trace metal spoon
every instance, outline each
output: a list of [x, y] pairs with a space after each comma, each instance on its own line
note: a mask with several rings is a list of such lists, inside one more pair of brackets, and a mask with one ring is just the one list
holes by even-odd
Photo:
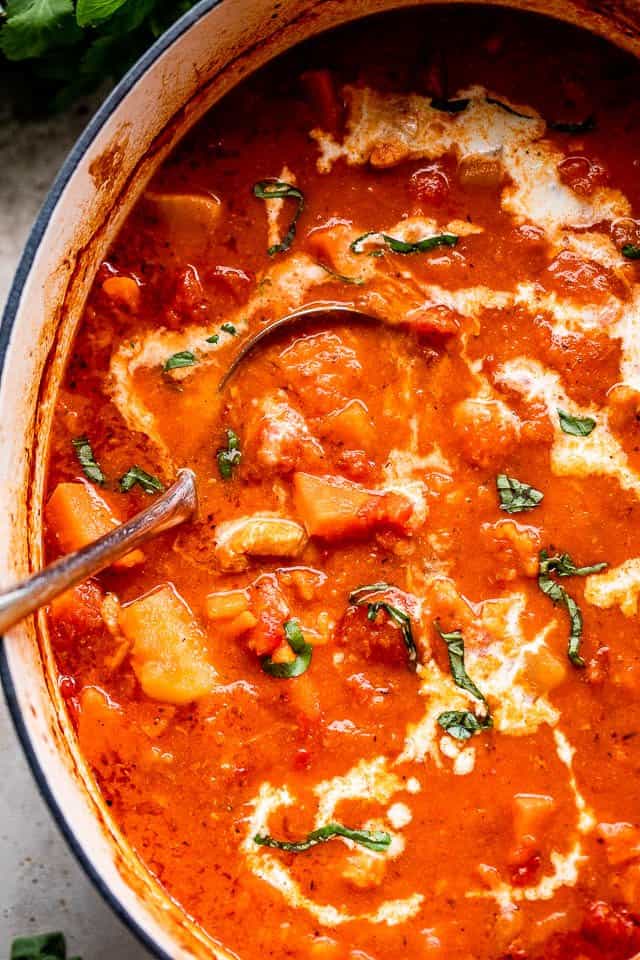
[[383, 323], [381, 319], [361, 310], [350, 304], [329, 302], [302, 306], [260, 330], [244, 342], [220, 381], [218, 387], [219, 393], [223, 390], [237, 370], [239, 366], [257, 346], [276, 333], [285, 329], [299, 324], [310, 317], [321, 315], [332, 321], [340, 321], [349, 318], [368, 323]]
[[178, 471], [177, 480], [147, 508], [94, 542], [54, 562], [44, 569], [4, 592], [0, 592], [0, 634], [62, 593], [108, 566], [159, 533], [166, 531], [192, 517], [197, 509], [197, 496], [195, 474], [187, 468]]

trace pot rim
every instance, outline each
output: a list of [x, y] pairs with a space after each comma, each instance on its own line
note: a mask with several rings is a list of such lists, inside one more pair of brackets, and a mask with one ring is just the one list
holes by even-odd
[[[32, 226], [12, 282], [0, 323], [0, 378], [3, 372], [10, 340], [26, 283], [57, 204], [80, 163], [98, 135], [125, 98], [161, 55], [170, 49], [190, 28], [225, 0], [200, 0], [146, 50], [121, 79], [93, 115], [66, 157], [49, 190]], [[38, 790], [70, 850], [97, 892], [140, 943], [160, 960], [173, 959], [142, 926], [93, 866], [69, 819], [57, 801], [34, 749], [19, 703], [5, 648], [0, 635], [0, 681], [12, 723]]]

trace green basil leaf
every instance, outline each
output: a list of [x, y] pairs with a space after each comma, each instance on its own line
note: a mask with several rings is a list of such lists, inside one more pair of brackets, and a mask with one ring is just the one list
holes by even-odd
[[450, 669], [455, 684], [469, 693], [480, 701], [485, 702], [485, 697], [467, 674], [464, 662], [464, 641], [461, 631], [446, 633], [441, 630], [437, 621], [434, 625], [441, 638], [447, 646]]
[[590, 417], [581, 418], [573, 416], [558, 408], [557, 410], [562, 431], [566, 434], [579, 437], [587, 436], [592, 432], [596, 425], [596, 420]]
[[490, 104], [498, 107], [509, 114], [522, 119], [532, 120], [536, 119], [536, 117], [518, 112], [513, 108], [507, 104], [497, 99], [488, 96], [485, 97], [485, 101]]
[[219, 334], [216, 333], [207, 338], [206, 337], [206, 342], [213, 344], [217, 344], [219, 341]]
[[12, 944], [10, 960], [66, 960], [66, 944], [64, 935], [58, 931], [44, 934], [15, 938]]
[[365, 281], [359, 278], [347, 276], [336, 272], [319, 261], [317, 265], [332, 277], [344, 283], [348, 284], [362, 286]]
[[500, 508], [504, 511], [511, 514], [532, 510], [543, 500], [543, 493], [529, 485], [513, 477], [500, 473], [496, 478], [496, 485], [500, 501]]
[[198, 362], [196, 357], [193, 352], [186, 350], [174, 354], [166, 360], [163, 366], [163, 371], [167, 372], [177, 368], [192, 366]]
[[395, 253], [404, 255], [430, 251], [441, 246], [455, 246], [458, 242], [459, 236], [451, 234], [443, 234], [431, 236], [415, 242], [407, 242], [384, 233], [370, 231], [355, 239], [350, 245], [351, 251], [357, 254], [365, 253], [365, 245], [374, 244], [379, 248], [369, 252], [370, 256], [378, 256], [382, 254], [384, 246]]
[[471, 101], [470, 98], [448, 99], [436, 98], [432, 98], [429, 105], [436, 110], [452, 114], [458, 113], [464, 111], [468, 106]]
[[583, 121], [572, 122], [550, 121], [547, 125], [553, 131], [571, 134], [580, 134], [593, 131], [596, 127], [596, 122], [594, 114], [587, 116]]
[[128, 492], [137, 484], [148, 494], [163, 492], [164, 486], [158, 478], [148, 473], [138, 466], [134, 465], [120, 478], [119, 485], [120, 491], [124, 493]]
[[227, 446], [223, 448], [218, 449], [216, 456], [219, 473], [223, 480], [227, 480], [231, 479], [235, 468], [240, 464], [242, 457], [239, 438], [235, 432], [231, 429], [225, 430]]
[[256, 844], [267, 847], [295, 853], [305, 852], [313, 847], [339, 837], [346, 838], [371, 850], [380, 852], [386, 850], [391, 842], [391, 835], [385, 831], [375, 831], [351, 829], [341, 824], [332, 822], [309, 833], [302, 841], [284, 841], [278, 840], [268, 835], [255, 835], [253, 839]]
[[221, 330], [234, 336], [237, 334], [236, 328], [231, 322], [226, 322], [221, 325]]
[[469, 711], [445, 711], [438, 716], [437, 721], [440, 726], [451, 736], [462, 741], [470, 739], [474, 734], [490, 728], [494, 725], [492, 719], [489, 714], [484, 718], [479, 718]]
[[302, 192], [292, 185], [276, 179], [267, 179], [255, 183], [253, 189], [254, 196], [260, 199], [290, 198], [297, 201], [297, 208], [286, 234], [281, 242], [268, 247], [267, 253], [271, 256], [277, 253], [284, 252], [290, 248], [295, 238], [297, 225], [300, 216], [304, 209], [305, 201]]
[[95, 459], [92, 448], [86, 436], [75, 438], [71, 441], [78, 460], [85, 476], [92, 482], [99, 485], [104, 485], [105, 481], [105, 476], [100, 466]]
[[629, 243], [624, 245], [621, 249], [623, 256], [630, 260], [640, 259], [640, 245], [637, 245]]
[[111, 17], [119, 8], [123, 6], [126, 0], [77, 0], [76, 7], [76, 21], [80, 27], [92, 26]]
[[410, 616], [404, 611], [386, 601], [374, 599], [376, 594], [392, 589], [392, 585], [385, 582], [381, 582], [360, 587], [349, 594], [349, 602], [357, 606], [367, 605], [367, 620], [374, 621], [379, 611], [383, 610], [387, 615], [400, 629], [407, 652], [409, 665], [415, 669], [418, 659], [418, 652], [413, 635], [412, 625]]
[[549, 555], [548, 550], [541, 550], [539, 558], [538, 585], [541, 591], [552, 600], [554, 604], [564, 606], [569, 617], [570, 625], [567, 654], [570, 661], [574, 666], [582, 668], [586, 665], [580, 654], [580, 647], [583, 629], [583, 621], [579, 606], [560, 583], [553, 579], [552, 574], [562, 577], [575, 576], [586, 576], [599, 572], [607, 567], [607, 563], [603, 562], [589, 566], [577, 567], [568, 553]]
[[287, 679], [299, 676], [308, 670], [312, 657], [312, 646], [306, 643], [298, 622], [292, 619], [284, 622], [284, 635], [290, 647], [296, 656], [293, 661], [281, 663], [274, 663], [269, 656], [263, 657], [261, 663], [262, 669], [271, 676], [283, 679]]

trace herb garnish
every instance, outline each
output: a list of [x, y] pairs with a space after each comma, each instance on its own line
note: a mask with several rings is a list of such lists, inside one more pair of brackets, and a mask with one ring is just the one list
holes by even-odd
[[590, 417], [584, 417], [584, 418], [573, 416], [558, 408], [557, 411], [562, 431], [566, 434], [579, 437], [587, 436], [592, 432], [596, 425], [596, 420]]
[[633, 244], [629, 243], [622, 246], [621, 251], [624, 257], [631, 260], [640, 259], [640, 245]]
[[219, 340], [219, 334], [216, 333], [206, 338], [206, 342], [209, 343], [213, 344], [217, 344]]
[[434, 109], [439, 111], [453, 114], [461, 112], [467, 108], [470, 102], [470, 98], [449, 99], [437, 98], [432, 98], [429, 105]]
[[485, 718], [479, 718], [469, 711], [445, 711], [438, 716], [437, 720], [439, 725], [451, 736], [459, 740], [469, 740], [473, 734], [489, 729], [493, 726], [493, 721], [491, 715], [487, 714]]
[[[59, 932], [52, 932], [43, 934], [14, 938], [11, 947], [10, 960], [67, 960], [66, 942], [63, 934]], [[79, 956], [68, 960], [80, 960]]]
[[354, 277], [350, 277], [336, 272], [321, 262], [318, 262], [317, 265], [332, 277], [344, 283], [355, 285], [363, 285], [365, 281], [362, 279]]
[[290, 248], [295, 237], [298, 220], [304, 208], [305, 201], [302, 192], [292, 185], [276, 179], [265, 179], [254, 184], [253, 193], [257, 198], [266, 200], [280, 198], [290, 198], [297, 201], [297, 210], [285, 235], [281, 242], [275, 244], [268, 248], [267, 253], [271, 256], [277, 253], [284, 252]]
[[575, 667], [584, 667], [585, 663], [579, 652], [583, 626], [582, 615], [577, 603], [557, 581], [553, 579], [552, 574], [562, 577], [577, 576], [585, 576], [599, 572], [607, 567], [607, 563], [603, 562], [589, 566], [577, 567], [568, 553], [550, 555], [547, 550], [541, 550], [539, 558], [538, 585], [542, 592], [552, 600], [554, 604], [561, 604], [567, 611], [570, 621], [570, 632], [568, 644], [568, 657]]
[[371, 850], [378, 852], [386, 850], [391, 842], [391, 835], [385, 831], [354, 830], [338, 823], [332, 822], [309, 833], [305, 839], [300, 841], [280, 841], [268, 835], [256, 834], [253, 839], [256, 844], [289, 852], [299, 853], [304, 852], [315, 846], [339, 837], [347, 838]]
[[369, 231], [354, 240], [350, 245], [351, 251], [357, 254], [365, 253], [365, 244], [375, 244], [376, 249], [369, 251], [369, 256], [380, 256], [383, 252], [382, 247], [386, 247], [393, 252], [403, 255], [430, 251], [441, 246], [455, 246], [460, 238], [456, 235], [450, 234], [435, 235], [415, 242], [407, 242], [384, 233], [373, 231]]
[[450, 669], [453, 678], [456, 685], [467, 692], [480, 701], [485, 702], [485, 697], [467, 674], [464, 662], [464, 641], [461, 631], [454, 631], [446, 633], [441, 630], [438, 621], [434, 625], [441, 638], [447, 646]]
[[295, 659], [290, 662], [273, 662], [270, 656], [263, 657], [261, 663], [262, 669], [272, 676], [279, 678], [292, 678], [303, 674], [309, 667], [312, 657], [312, 646], [306, 643], [298, 622], [292, 619], [284, 623], [284, 635], [291, 649], [296, 655]]
[[121, 492], [126, 493], [130, 491], [136, 484], [140, 485], [145, 493], [150, 494], [164, 491], [164, 487], [159, 479], [143, 470], [138, 465], [134, 465], [120, 478], [119, 487]]
[[395, 588], [386, 582], [379, 582], [369, 585], [361, 586], [350, 593], [348, 598], [350, 603], [356, 606], [367, 605], [367, 619], [372, 622], [376, 619], [378, 612], [382, 609], [388, 616], [400, 629], [407, 651], [409, 663], [415, 670], [417, 663], [418, 653], [413, 634], [410, 616], [404, 611], [386, 601], [371, 599], [377, 594]]
[[582, 121], [572, 122], [549, 121], [547, 125], [553, 131], [571, 134], [579, 134], [593, 131], [596, 127], [595, 115], [591, 114]]
[[85, 476], [92, 482], [99, 485], [105, 484], [105, 476], [100, 466], [95, 459], [92, 448], [86, 436], [82, 436], [77, 438], [72, 439], [72, 444], [76, 453], [77, 458]]
[[234, 336], [237, 334], [236, 328], [231, 322], [226, 322], [221, 325], [221, 330]]
[[168, 372], [174, 369], [191, 366], [198, 362], [195, 355], [192, 351], [186, 350], [175, 353], [166, 360], [163, 366], [163, 371]]
[[239, 439], [236, 433], [231, 429], [225, 430], [227, 444], [226, 448], [220, 448], [217, 452], [216, 456], [219, 472], [222, 479], [227, 480], [231, 479], [234, 470], [239, 464], [242, 458]]
[[488, 96], [485, 97], [485, 101], [490, 104], [498, 107], [509, 114], [523, 119], [532, 120], [536, 119], [535, 117], [527, 114], [520, 113], [507, 104], [497, 99]]
[[496, 478], [496, 486], [500, 501], [500, 508], [504, 511], [512, 514], [527, 511], [535, 508], [543, 499], [543, 493], [529, 485], [513, 477], [500, 473]]

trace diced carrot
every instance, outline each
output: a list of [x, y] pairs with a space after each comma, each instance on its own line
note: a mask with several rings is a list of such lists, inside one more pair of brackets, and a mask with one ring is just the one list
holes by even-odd
[[286, 692], [290, 702], [300, 720], [307, 724], [315, 723], [321, 718], [321, 706], [318, 691], [314, 681], [307, 672], [287, 682]]
[[224, 625], [224, 636], [230, 639], [234, 639], [246, 633], [254, 628], [258, 624], [258, 620], [249, 610], [245, 610]]
[[82, 689], [79, 700], [78, 734], [81, 747], [84, 753], [90, 761], [94, 761], [115, 748], [120, 738], [125, 717], [124, 710], [116, 703], [101, 688], [93, 686], [87, 686]]
[[96, 582], [88, 580], [66, 591], [51, 602], [51, 614], [54, 619], [76, 627], [81, 630], [94, 629], [102, 624], [101, 605], [104, 593]]
[[336, 134], [340, 128], [342, 111], [335, 84], [334, 77], [331, 71], [327, 69], [308, 70], [301, 75], [301, 80], [318, 113], [318, 123], [325, 131]]
[[323, 537], [331, 539], [358, 534], [377, 526], [390, 526], [404, 528], [412, 512], [411, 502], [399, 494], [372, 492], [341, 478], [329, 476], [320, 477], [299, 472], [294, 475], [294, 490], [296, 506], [309, 535]]
[[137, 312], [140, 305], [140, 288], [137, 282], [134, 278], [126, 276], [112, 276], [103, 281], [102, 288], [105, 294], [118, 303], [126, 307], [132, 312]]
[[214, 620], [223, 620], [236, 618], [244, 612], [248, 610], [249, 602], [248, 593], [244, 590], [234, 590], [230, 591], [209, 594], [205, 601], [205, 607], [207, 618]]
[[539, 794], [516, 794], [513, 798], [512, 805], [514, 833], [516, 844], [525, 846], [532, 841], [536, 843], [541, 839], [542, 833], [556, 808], [556, 802], [552, 796]]
[[566, 679], [567, 673], [566, 662], [554, 654], [544, 643], [537, 651], [528, 651], [525, 655], [525, 668], [524, 673], [526, 680], [534, 686], [540, 694], [544, 695], [559, 686]]
[[124, 636], [133, 643], [131, 660], [134, 671], [144, 692], [151, 698], [177, 704], [193, 701], [212, 691], [216, 682], [216, 671], [207, 659], [204, 637], [189, 607], [171, 583], [165, 583], [151, 592], [122, 607], [119, 614], [119, 624]]
[[322, 431], [332, 439], [353, 449], [372, 450], [376, 441], [375, 428], [365, 404], [357, 399], [353, 399], [339, 410], [329, 415], [324, 421]]
[[[120, 523], [112, 508], [92, 487], [82, 482], [64, 482], [57, 485], [46, 506], [46, 518], [63, 552], [69, 552], [79, 549], [109, 532]], [[112, 565], [118, 568], [127, 568], [144, 561], [144, 553], [140, 550], [136, 549]]]
[[628, 822], [621, 822], [607, 823], [603, 822], [598, 824], [596, 832], [604, 841], [608, 862], [614, 866], [640, 858], [640, 827]]

